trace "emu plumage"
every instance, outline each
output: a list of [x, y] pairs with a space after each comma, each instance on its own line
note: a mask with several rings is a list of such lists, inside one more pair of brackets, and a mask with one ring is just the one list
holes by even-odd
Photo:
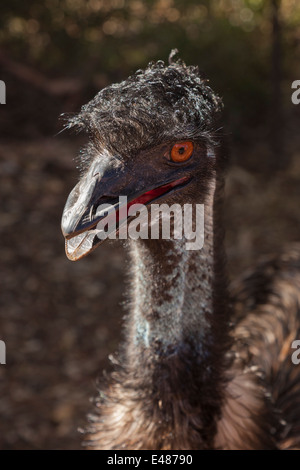
[[[103, 388], [97, 403], [97, 411], [91, 419], [87, 440], [92, 449], [259, 449], [298, 448], [300, 444], [300, 369], [291, 363], [291, 342], [300, 337], [300, 249], [296, 246], [274, 260], [267, 260], [234, 287], [234, 296], [228, 294], [223, 243], [222, 213], [223, 177], [227, 156], [221, 133], [217, 127], [217, 116], [222, 107], [221, 100], [201, 77], [197, 67], [188, 67], [171, 54], [168, 67], [161, 61], [151, 64], [123, 82], [104, 89], [74, 117], [68, 124], [87, 131], [92, 138], [83, 155], [81, 179], [70, 195], [65, 208], [62, 223], [68, 257], [74, 260], [86, 255], [101, 243], [94, 230], [99, 220], [95, 208], [102, 203], [113, 203], [122, 194], [133, 200], [139, 195], [171, 183], [173, 189], [152, 200], [174, 204], [204, 204], [204, 247], [197, 251], [187, 251], [184, 240], [134, 240], [129, 242], [132, 260], [131, 306], [126, 323], [126, 339], [116, 368]], [[194, 148], [191, 158], [183, 163], [174, 163], [168, 157], [173, 145], [183, 141], [192, 141]]]

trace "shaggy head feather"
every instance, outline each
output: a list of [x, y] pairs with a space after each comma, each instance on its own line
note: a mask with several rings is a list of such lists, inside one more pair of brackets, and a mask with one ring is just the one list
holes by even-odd
[[140, 151], [162, 142], [193, 138], [211, 138], [215, 118], [222, 107], [222, 101], [208, 85], [208, 81], [200, 76], [198, 66], [187, 66], [181, 60], [172, 61], [176, 51], [172, 51], [169, 57], [169, 66], [162, 61], [150, 63], [145, 70], [139, 70], [133, 75], [120, 83], [111, 85], [100, 91], [89, 103], [82, 107], [81, 112], [69, 120], [68, 127], [75, 127], [80, 130], [86, 130], [92, 137], [95, 144], [125, 157], [132, 156]]

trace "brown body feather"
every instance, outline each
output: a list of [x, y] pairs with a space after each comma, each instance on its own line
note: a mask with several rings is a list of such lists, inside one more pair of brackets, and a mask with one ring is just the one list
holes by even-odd
[[[277, 256], [261, 262], [252, 273], [245, 276], [243, 280], [233, 286], [232, 293], [235, 304], [235, 323], [233, 331], [234, 341], [234, 350], [236, 354], [236, 367], [250, 377], [249, 389], [247, 382], [240, 379], [241, 384], [240, 395], [236, 399], [240, 406], [250, 411], [254, 425], [252, 438], [257, 441], [255, 449], [259, 444], [262, 425], [267, 424], [269, 428], [264, 430], [265, 435], [271, 437], [277, 449], [300, 449], [300, 366], [292, 363], [292, 345], [293, 341], [300, 338], [300, 245], [295, 244], [285, 250]], [[232, 426], [227, 423], [227, 434], [223, 441], [225, 447], [234, 448], [244, 448], [250, 440], [246, 438], [248, 430], [252, 425], [247, 429], [246, 422], [241, 420], [238, 426], [239, 431], [236, 439], [230, 439]], [[238, 412], [235, 420], [232, 412], [231, 421], [237, 421]], [[261, 414], [266, 414], [266, 419], [264, 424]], [[247, 401], [247, 393], [248, 389], [250, 394]]]
[[[110, 384], [97, 403], [101, 418], [94, 416], [87, 443], [91, 448], [104, 449], [176, 449], [181, 450], [205, 448], [210, 449], [300, 449], [300, 367], [293, 364], [291, 360], [293, 340], [300, 338], [300, 246], [295, 246], [280, 256], [264, 262], [242, 280], [234, 284], [232, 289], [234, 308], [233, 323], [231, 333], [233, 340], [232, 347], [228, 353], [230, 366], [227, 370], [222, 402], [216, 422], [211, 416], [210, 400], [215, 400], [213, 396], [205, 396], [205, 389], [199, 387], [191, 351], [186, 351], [185, 359], [169, 358], [161, 366], [165, 371], [165, 380], [153, 374], [151, 383], [145, 383], [145, 369], [141, 378], [133, 360], [132, 370], [119, 370], [113, 373]], [[208, 417], [203, 438], [203, 404], [205, 400]], [[147, 357], [140, 360], [147, 364]]]

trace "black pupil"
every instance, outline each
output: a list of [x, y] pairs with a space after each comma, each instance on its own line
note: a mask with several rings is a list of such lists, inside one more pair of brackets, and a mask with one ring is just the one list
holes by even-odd
[[178, 152], [179, 152], [180, 155], [184, 154], [185, 150], [185, 148], [183, 147], [181, 147]]

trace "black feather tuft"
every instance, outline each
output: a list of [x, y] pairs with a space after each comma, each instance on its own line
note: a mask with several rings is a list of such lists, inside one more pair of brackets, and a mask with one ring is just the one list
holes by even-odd
[[126, 156], [133, 156], [141, 150], [159, 144], [164, 141], [171, 141], [190, 138], [195, 139], [207, 138], [213, 133], [216, 117], [222, 108], [222, 101], [213, 91], [199, 74], [198, 68], [194, 66], [186, 66], [181, 60], [173, 61], [177, 53], [174, 49], [170, 54], [169, 59], [170, 65], [166, 66], [162, 60], [151, 64], [144, 70], [140, 70], [121, 83], [108, 86], [99, 92], [89, 103], [82, 107], [81, 112], [68, 121], [69, 128], [74, 127], [80, 130], [85, 130], [91, 135], [98, 146], [102, 146], [113, 152]]

